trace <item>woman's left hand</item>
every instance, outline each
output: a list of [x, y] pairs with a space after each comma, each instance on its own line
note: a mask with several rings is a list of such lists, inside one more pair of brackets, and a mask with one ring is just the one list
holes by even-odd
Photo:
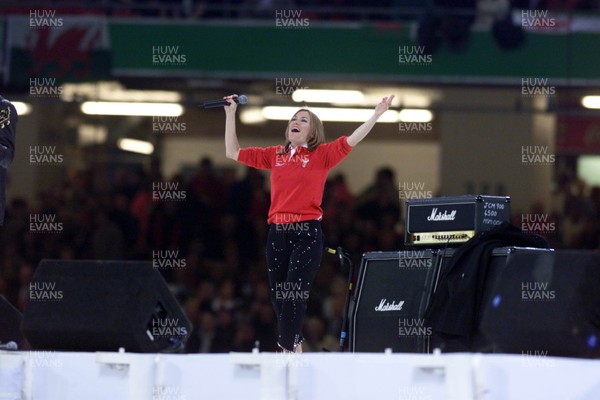
[[375, 113], [379, 116], [383, 114], [384, 112], [388, 110], [395, 96], [391, 95], [387, 97], [384, 97], [380, 103], [378, 103], [375, 109]]

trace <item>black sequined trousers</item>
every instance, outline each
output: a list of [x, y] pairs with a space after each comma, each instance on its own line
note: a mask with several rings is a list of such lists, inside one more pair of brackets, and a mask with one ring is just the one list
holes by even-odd
[[286, 224], [271, 224], [269, 230], [267, 241], [266, 254], [271, 300], [276, 314], [278, 325], [278, 345], [286, 350], [293, 351], [303, 340], [302, 329], [307, 307], [310, 291], [321, 262], [323, 250], [323, 237], [320, 222], [313, 220]]

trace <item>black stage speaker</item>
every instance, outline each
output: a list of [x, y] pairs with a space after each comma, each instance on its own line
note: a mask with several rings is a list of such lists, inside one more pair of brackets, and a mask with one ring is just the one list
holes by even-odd
[[20, 326], [23, 318], [22, 314], [2, 296], [0, 296], [0, 345], [5, 345], [10, 342], [14, 342], [20, 348], [24, 338], [20, 330]]
[[144, 261], [127, 262], [121, 261], [83, 261], [43, 260], [36, 270], [29, 288], [29, 297], [24, 314], [22, 332], [34, 349], [48, 350], [99, 351], [117, 351], [121, 347], [130, 352], [161, 352], [181, 350], [191, 330], [191, 325], [158, 271], [152, 267], [152, 263]]
[[[467, 351], [472, 352], [493, 353], [497, 351], [492, 341], [482, 333], [480, 326], [483, 319], [485, 307], [489, 304], [493, 296], [495, 286], [504, 272], [507, 264], [514, 258], [521, 258], [528, 254], [538, 256], [551, 257], [554, 252], [552, 249], [547, 249], [527, 247], [519, 247], [510, 246], [506, 247], [499, 247], [492, 250], [491, 258], [489, 257], [487, 265], [480, 265], [479, 268], [485, 268], [486, 273], [485, 286], [475, 289], [481, 292], [481, 303], [477, 312], [477, 316], [478, 325], [468, 343], [459, 339], [449, 338], [438, 334], [434, 331], [430, 338], [428, 345], [428, 352], [432, 352], [434, 348], [439, 348], [444, 352], [463, 352]], [[456, 249], [452, 248], [445, 248], [438, 251], [439, 267], [435, 269], [434, 283], [432, 290], [433, 295], [441, 283], [440, 279], [449, 263]]]
[[350, 350], [354, 352], [382, 352], [387, 348], [391, 348], [393, 352], [425, 352], [431, 329], [424, 325], [423, 315], [429, 300], [435, 269], [435, 252], [426, 249], [395, 252], [372, 252], [363, 254], [357, 282], [350, 323], [350, 333], [349, 342]]
[[482, 325], [482, 331], [496, 347], [496, 352], [594, 358], [600, 357], [600, 254], [591, 252], [575, 251], [557, 251], [553, 252], [528, 252], [517, 254], [508, 261], [491, 293], [490, 299], [485, 307]]

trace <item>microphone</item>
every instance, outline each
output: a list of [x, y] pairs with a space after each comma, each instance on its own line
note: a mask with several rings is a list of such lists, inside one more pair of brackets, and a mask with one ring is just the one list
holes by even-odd
[[[216, 108], [224, 106], [229, 106], [229, 102], [224, 99], [220, 99], [222, 100], [212, 100], [204, 101], [201, 107], [205, 109], [212, 108]], [[246, 104], [248, 99], [245, 95], [241, 95], [233, 99], [234, 101], [239, 104]]]

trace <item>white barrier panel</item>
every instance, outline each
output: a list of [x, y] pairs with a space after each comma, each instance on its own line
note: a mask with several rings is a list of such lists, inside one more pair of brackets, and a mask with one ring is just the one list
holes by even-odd
[[25, 371], [24, 367], [25, 361], [23, 354], [15, 353], [0, 352], [0, 400], [18, 400], [22, 399], [24, 395], [25, 375]]
[[247, 353], [182, 355], [174, 354], [90, 353], [33, 351], [29, 352], [0, 352], [0, 400], [79, 400], [83, 399], [178, 400], [219, 399], [278, 400], [362, 400], [366, 399], [391, 400], [479, 399], [492, 400], [519, 399], [600, 400], [600, 360], [588, 360], [529, 355], [435, 354], [307, 353], [301, 355], [274, 353]]
[[521, 356], [502, 355], [486, 356], [479, 355], [473, 357], [473, 363], [474, 379], [477, 386], [481, 388], [478, 399], [493, 400], [517, 399], [595, 400], [600, 399], [600, 361], [557, 357], [548, 357], [541, 352], [537, 354], [528, 354]]

